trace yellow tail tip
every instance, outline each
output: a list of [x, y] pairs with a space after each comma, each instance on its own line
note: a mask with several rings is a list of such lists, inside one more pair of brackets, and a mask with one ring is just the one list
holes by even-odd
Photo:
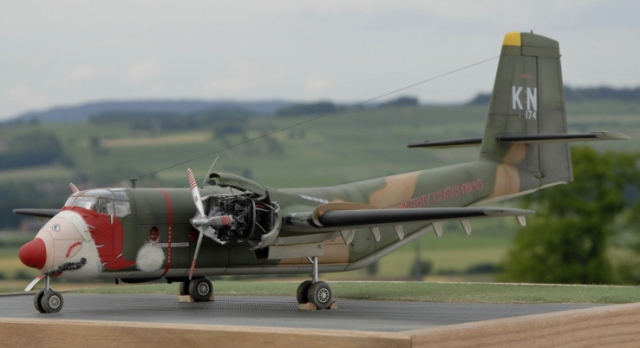
[[503, 42], [503, 46], [522, 46], [522, 42], [521, 35], [519, 32], [510, 32], [505, 35]]

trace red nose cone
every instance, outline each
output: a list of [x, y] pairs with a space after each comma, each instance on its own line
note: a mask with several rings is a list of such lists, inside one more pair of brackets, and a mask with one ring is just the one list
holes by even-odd
[[19, 257], [22, 263], [27, 266], [32, 268], [41, 269], [44, 267], [46, 260], [46, 248], [43, 240], [39, 238], [35, 238], [35, 239], [22, 246], [19, 252]]

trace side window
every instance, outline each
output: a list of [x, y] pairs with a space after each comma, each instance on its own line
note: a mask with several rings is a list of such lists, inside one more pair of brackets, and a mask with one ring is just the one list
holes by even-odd
[[101, 214], [114, 215], [115, 213], [114, 202], [112, 199], [106, 198], [100, 198], [99, 201], [98, 208], [97, 212]]
[[128, 196], [124, 191], [120, 190], [116, 190], [112, 191], [115, 196], [115, 215], [118, 217], [125, 217], [131, 214], [131, 208]]
[[119, 201], [115, 201], [115, 215], [118, 217], [123, 217], [127, 216], [131, 213], [131, 209], [129, 201], [121, 201], [117, 200]]

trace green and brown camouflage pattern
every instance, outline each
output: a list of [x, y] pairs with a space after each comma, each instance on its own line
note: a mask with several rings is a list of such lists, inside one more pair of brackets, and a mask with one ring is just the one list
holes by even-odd
[[[508, 33], [504, 40], [486, 127], [478, 160], [473, 162], [329, 187], [286, 189], [266, 188], [270, 199], [281, 207], [280, 215], [284, 220], [288, 215], [310, 212], [323, 203], [350, 202], [367, 204], [380, 209], [403, 208], [465, 207], [512, 197], [550, 185], [566, 183], [572, 180], [570, 157], [567, 144], [504, 144], [495, 140], [495, 135], [509, 133], [520, 134], [563, 133], [567, 131], [558, 43], [553, 40], [531, 33]], [[284, 245], [324, 242], [324, 253], [319, 259], [322, 271], [338, 271], [355, 269], [369, 264], [430, 230], [431, 223], [414, 222], [402, 225], [404, 239], [400, 238], [393, 226], [380, 226], [378, 240], [370, 228], [357, 229], [350, 243], [346, 243], [340, 231], [315, 233], [302, 232], [283, 221], [277, 243]], [[309, 273], [309, 262], [305, 257], [278, 260], [256, 259], [256, 253], [245, 243], [230, 243], [224, 246], [206, 239], [198, 260], [198, 269], [209, 269], [210, 274]], [[136, 189], [128, 191], [138, 206], [135, 240], [127, 236], [123, 256], [133, 258], [139, 245], [148, 239], [148, 230], [162, 218], [156, 214], [167, 209], [160, 194], [150, 189]], [[174, 242], [188, 242], [189, 220], [195, 213], [188, 191], [176, 189], [171, 191], [175, 217], [174, 221], [182, 221], [180, 225], [173, 224]], [[194, 249], [190, 248], [176, 249], [172, 255], [172, 268], [187, 269]], [[203, 187], [201, 195], [206, 196], [209, 188]], [[134, 228], [133, 222], [128, 224], [128, 228]], [[162, 232], [167, 226], [158, 226]]]
[[[198, 257], [194, 276], [287, 273], [309, 273], [311, 267], [308, 257], [319, 256], [320, 272], [353, 270], [368, 265], [431, 230], [439, 231], [439, 220], [433, 212], [450, 213], [461, 207], [475, 207], [529, 193], [539, 189], [572, 181], [572, 168], [568, 144], [567, 129], [558, 43], [551, 39], [530, 33], [508, 33], [504, 39], [486, 125], [480, 145], [479, 157], [476, 161], [439, 168], [400, 174], [329, 187], [279, 189], [264, 187], [247, 179], [227, 174], [212, 174], [208, 183], [198, 191], [203, 198], [225, 195], [251, 194], [257, 204], [263, 204], [274, 208], [276, 220], [258, 240], [234, 240], [222, 244], [204, 237]], [[120, 190], [128, 196], [132, 213], [119, 219], [123, 232], [121, 236], [114, 232], [111, 256], [100, 255], [104, 265], [106, 259], [119, 267], [104, 267], [95, 277], [143, 280], [165, 277], [170, 280], [185, 280], [195, 252], [198, 233], [190, 221], [197, 213], [190, 190], [186, 187], [179, 189], [133, 188]], [[161, 263], [141, 265], [141, 250], [150, 246], [161, 249]], [[482, 213], [466, 208], [454, 212], [468, 230], [467, 218], [501, 215], [499, 211]], [[328, 227], [322, 225], [323, 218], [337, 211], [343, 212], [348, 222], [344, 226]], [[383, 215], [382, 209], [396, 216], [380, 218], [381, 223], [350, 222], [370, 213]], [[416, 222], [404, 212], [426, 213], [429, 217]], [[518, 210], [504, 210], [503, 215], [519, 216], [529, 212]], [[595, 138], [610, 138], [605, 135], [593, 133]], [[473, 140], [461, 142], [469, 144], [478, 143]], [[576, 140], [586, 140], [585, 135]]]

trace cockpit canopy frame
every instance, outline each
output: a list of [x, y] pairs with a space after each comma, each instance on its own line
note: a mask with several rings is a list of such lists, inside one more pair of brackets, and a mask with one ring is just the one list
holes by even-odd
[[125, 190], [123, 189], [91, 189], [75, 193], [68, 198], [64, 206], [67, 207], [79, 207], [96, 212], [101, 214], [112, 215], [122, 218], [131, 214], [131, 206], [129, 198]]

